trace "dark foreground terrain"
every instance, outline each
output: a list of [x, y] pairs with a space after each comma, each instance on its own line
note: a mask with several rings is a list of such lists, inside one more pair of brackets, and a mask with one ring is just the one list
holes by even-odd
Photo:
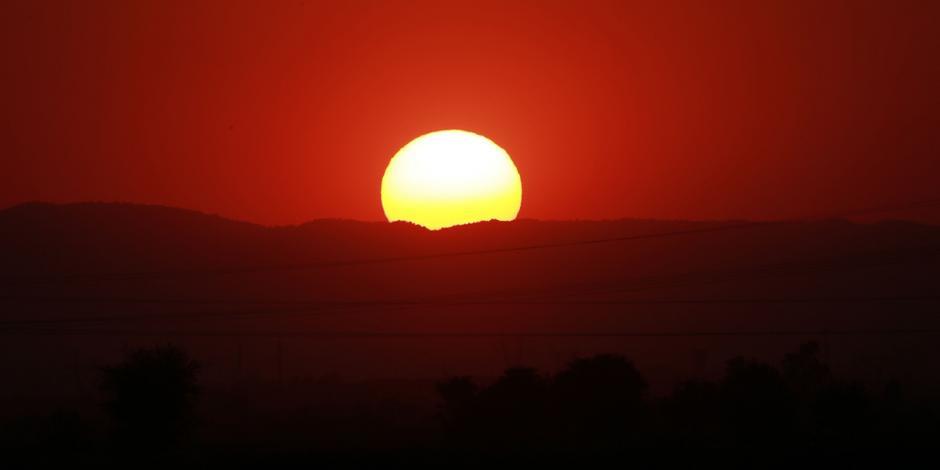
[[23, 464], [42, 462], [242, 464], [293, 463], [348, 466], [399, 463], [459, 466], [498, 455], [556, 463], [615, 453], [622, 462], [718, 459], [758, 466], [827, 461], [868, 463], [913, 458], [937, 443], [940, 380], [933, 365], [939, 358], [940, 227], [902, 222], [861, 223], [834, 219], [776, 223], [648, 221], [486, 223], [434, 232], [403, 224], [320, 221], [293, 227], [264, 227], [171, 208], [114, 204], [27, 204], [0, 211], [0, 416], [6, 457]]
[[448, 377], [428, 386], [436, 393], [422, 406], [407, 406], [390, 384], [323, 381], [318, 383], [244, 384], [233, 391], [204, 390], [199, 382], [200, 366], [181, 349], [168, 346], [131, 351], [123, 362], [102, 369], [99, 387], [100, 409], [61, 408], [5, 421], [2, 438], [5, 462], [19, 466], [41, 466], [54, 464], [120, 466], [206, 465], [251, 466], [294, 465], [337, 467], [408, 465], [486, 466], [599, 464], [604, 459], [647, 465], [722, 463], [737, 466], [821, 465], [864, 466], [877, 462], [907, 464], [933, 460], [940, 424], [940, 401], [912, 397], [900, 382], [892, 381], [878, 387], [838, 377], [820, 357], [820, 345], [809, 341], [774, 364], [738, 356], [728, 362], [719, 380], [688, 379], [664, 396], [651, 396], [646, 378], [629, 359], [616, 355], [597, 355], [575, 359], [553, 375], [524, 365], [510, 368], [487, 382], [466, 376]]

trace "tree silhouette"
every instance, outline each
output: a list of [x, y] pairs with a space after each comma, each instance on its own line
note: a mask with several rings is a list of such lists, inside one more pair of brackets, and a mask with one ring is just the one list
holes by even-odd
[[455, 377], [438, 384], [437, 390], [443, 401], [442, 415], [444, 427], [453, 445], [501, 451], [522, 451], [550, 446], [562, 448], [608, 447], [615, 443], [622, 444], [622, 438], [634, 431], [641, 431], [646, 420], [644, 400], [647, 388], [647, 382], [628, 359], [612, 355], [601, 355], [576, 360], [553, 378], [540, 375], [535, 369], [523, 367], [509, 368], [491, 385], [480, 390], [468, 377]]
[[478, 410], [482, 419], [480, 423], [481, 436], [487, 447], [503, 450], [508, 449], [526, 449], [540, 446], [545, 442], [547, 429], [547, 403], [548, 381], [533, 368], [523, 367], [514, 367], [506, 370], [498, 380], [479, 394]]
[[818, 392], [831, 381], [831, 373], [828, 365], [823, 362], [819, 357], [820, 348], [818, 342], [811, 341], [802, 344], [797, 352], [786, 354], [781, 364], [781, 373], [790, 388], [802, 399], [808, 399]]
[[873, 419], [870, 407], [870, 399], [864, 388], [860, 384], [838, 382], [831, 384], [820, 390], [809, 404], [813, 418], [812, 427], [817, 444], [825, 448], [837, 451], [856, 446], [866, 438]]
[[[937, 411], [906, 399], [896, 384], [889, 384], [883, 396], [870, 395], [862, 384], [834, 379], [827, 364], [819, 358], [819, 345], [810, 341], [783, 358], [779, 367], [753, 359], [738, 357], [729, 361], [724, 376], [717, 382], [694, 380], [681, 383], [670, 395], [660, 398], [648, 397], [646, 380], [627, 358], [614, 355], [601, 355], [578, 359], [553, 376], [541, 376], [535, 369], [522, 367], [508, 369], [491, 386], [480, 388], [468, 377], [456, 377], [438, 384], [447, 436], [463, 450], [535, 456], [595, 455], [628, 454], [635, 459], [655, 455], [657, 459], [699, 459], [707, 455], [743, 462], [757, 462], [772, 454], [776, 458], [805, 458], [809, 456], [857, 457], [859, 450], [879, 449], [883, 451], [928, 449], [935, 442], [938, 419]], [[678, 451], [662, 455], [664, 449]]]
[[726, 375], [720, 386], [722, 411], [725, 419], [738, 441], [754, 449], [781, 445], [792, 429], [795, 419], [796, 401], [794, 396], [778, 370], [772, 366], [756, 361], [738, 357], [728, 362]]
[[476, 403], [478, 388], [471, 378], [465, 377], [454, 377], [437, 384], [438, 393], [444, 401], [441, 412], [444, 429], [452, 441], [461, 445], [467, 445], [472, 437], [475, 421]]
[[131, 352], [123, 363], [104, 368], [103, 391], [107, 397], [105, 407], [114, 424], [115, 437], [121, 445], [131, 448], [167, 449], [180, 443], [193, 424], [195, 402], [199, 392], [196, 380], [199, 367], [183, 350], [170, 346], [142, 349]]
[[576, 359], [564, 370], [557, 374], [552, 384], [553, 405], [564, 433], [564, 442], [577, 446], [604, 446], [613, 441], [619, 441], [626, 432], [642, 429], [644, 401], [647, 385], [645, 379], [629, 360], [621, 356], [611, 355], [599, 355], [591, 357]]
[[702, 380], [691, 380], [679, 384], [671, 395], [665, 398], [662, 408], [666, 429], [673, 434], [677, 444], [686, 447], [698, 447], [717, 444], [721, 437], [721, 421], [720, 394], [718, 385], [713, 382]]

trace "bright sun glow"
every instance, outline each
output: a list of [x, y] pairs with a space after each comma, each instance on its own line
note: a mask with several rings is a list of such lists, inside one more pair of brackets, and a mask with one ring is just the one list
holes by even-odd
[[389, 163], [382, 180], [381, 197], [384, 211], [389, 222], [407, 221], [435, 230], [452, 226], [494, 219], [508, 221], [515, 219], [521, 206], [521, 178], [508, 153], [486, 137], [462, 130], [444, 130], [426, 134], [415, 139], [399, 150]]

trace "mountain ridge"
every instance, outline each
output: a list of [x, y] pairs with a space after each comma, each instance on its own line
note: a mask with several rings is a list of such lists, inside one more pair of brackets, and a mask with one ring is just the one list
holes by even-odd
[[[399, 222], [316, 221], [296, 226], [267, 227], [174, 208], [119, 204], [39, 205], [0, 210], [0, 320], [52, 322], [54, 334], [76, 334], [75, 347], [113, 352], [126, 337], [171, 338], [209, 336], [188, 344], [216, 352], [212, 336], [347, 332], [387, 334], [585, 332], [589, 333], [715, 331], [804, 331], [924, 328], [937, 326], [933, 299], [940, 290], [940, 227], [904, 222], [859, 223], [840, 220], [762, 223], [628, 220], [612, 221], [521, 221], [473, 224], [434, 232]], [[442, 364], [459, 364], [489, 371], [500, 356], [468, 356], [457, 341], [438, 346], [440, 354], [426, 355], [420, 340], [381, 356], [409, 374], [425, 375]], [[322, 369], [343, 368], [378, 376], [388, 370], [366, 353], [348, 353], [336, 342], [337, 350], [310, 363]], [[573, 352], [598, 350], [600, 340], [583, 339], [557, 347]], [[635, 353], [645, 360], [676, 356], [675, 348], [661, 342], [658, 352]], [[47, 330], [27, 330], [20, 342], [28, 349], [35, 335]], [[115, 336], [111, 342], [87, 341], [81, 334]], [[320, 349], [298, 339], [297, 348], [315, 356]], [[792, 348], [779, 340], [766, 347]], [[683, 344], [682, 348], [698, 348], [691, 339]]]

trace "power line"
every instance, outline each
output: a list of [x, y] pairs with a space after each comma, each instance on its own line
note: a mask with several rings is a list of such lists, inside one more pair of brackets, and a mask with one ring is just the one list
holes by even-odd
[[[892, 296], [849, 298], [845, 297], [809, 298], [663, 299], [589, 300], [545, 300], [545, 294], [542, 299], [528, 300], [499, 299], [495, 300], [453, 300], [439, 299], [356, 301], [269, 301], [193, 299], [164, 299], [48, 297], [32, 298], [9, 296], [0, 299], [4, 301], [55, 302], [120, 302], [174, 304], [191, 304], [284, 305], [298, 308], [275, 310], [268, 308], [255, 310], [227, 311], [206, 311], [107, 316], [12, 320], [0, 322], [2, 328], [64, 324], [186, 319], [330, 313], [335, 309], [358, 310], [374, 313], [376, 309], [472, 305], [651, 305], [778, 304], [833, 303], [934, 303], [939, 297], [927, 296]], [[697, 284], [688, 276], [705, 275], [711, 277], [704, 282], [726, 282], [746, 275], [748, 279], [755, 279], [753, 268], [751, 273], [738, 271], [686, 273], [678, 276], [680, 282], [675, 282], [676, 276], [664, 278], [647, 278], [645, 285], [624, 287], [618, 283], [602, 293], [627, 293], [659, 288]], [[825, 271], [862, 268], [926, 260], [924, 251], [909, 259], [891, 260], [887, 263], [851, 263], [847, 266], [836, 267], [826, 266], [821, 271]], [[771, 264], [757, 267], [758, 273], [766, 277], [795, 274], [787, 271], [788, 264]], [[568, 296], [598, 293], [597, 285], [591, 285], [592, 289], [580, 292], [567, 292]], [[555, 287], [549, 294], [566, 295]], [[868, 254], [881, 255], [899, 255], [895, 253], [876, 252]], [[926, 254], [933, 255], [936, 250], [929, 250]], [[855, 261], [858, 255], [854, 255], [849, 261]], [[796, 265], [805, 269], [806, 265]]]
[[707, 233], [766, 225], [773, 222], [747, 222], [743, 223], [702, 228], [600, 239], [583, 240], [478, 250], [473, 250], [392, 257], [371, 258], [305, 263], [274, 265], [263, 265], [227, 268], [129, 272], [49, 276], [7, 277], [5, 281], [13, 283], [49, 283], [92, 280], [99, 281], [115, 281], [148, 280], [169, 277], [191, 277], [250, 274], [270, 272], [285, 272], [406, 262], [517, 252], [608, 243], [622, 241], [633, 241], [696, 234]]
[[[704, 299], [622, 299], [600, 300], [550, 300], [524, 299], [518, 300], [508, 299], [486, 300], [389, 300], [355, 301], [249, 301], [244, 303], [251, 304], [274, 305], [291, 305], [312, 308], [346, 307], [353, 306], [379, 307], [392, 306], [452, 306], [475, 305], [625, 305], [686, 304], [718, 304], [791, 303], [818, 303], [931, 302], [940, 301], [940, 296], [885, 296], [881, 297], [823, 297], [793, 298], [726, 298]], [[147, 299], [74, 298], [79, 302], [111, 302], [115, 301], [137, 303], [157, 303], [158, 301]], [[93, 320], [97, 318], [120, 319], [129, 318], [123, 315], [112, 317], [94, 317], [65, 319], [61, 321], [76, 321]], [[46, 301], [69, 303], [74, 301], [68, 297], [52, 299], [25, 299], [29, 301], [47, 302]], [[185, 305], [200, 303], [218, 304], [226, 301], [189, 301], [181, 300], [170, 303]], [[165, 314], [158, 314], [151, 316], [143, 315], [147, 318], [163, 318]], [[218, 314], [237, 314], [250, 312], [230, 311]], [[168, 314], [182, 316], [198, 312]], [[20, 321], [0, 321], [0, 325]], [[22, 320], [23, 322], [42, 321], [44, 320]], [[231, 303], [243, 303], [239, 300]]]
[[[546, 292], [536, 293], [536, 299], [519, 299], [528, 293], [516, 293], [514, 298], [479, 299], [488, 296], [492, 297], [493, 292], [466, 294], [462, 297], [442, 296], [414, 299], [392, 299], [359, 301], [315, 300], [292, 301], [284, 300], [180, 299], [92, 297], [0, 297], [2, 301], [25, 302], [75, 303], [129, 303], [183, 305], [209, 304], [282, 306], [290, 308], [274, 309], [269, 308], [246, 310], [206, 310], [166, 313], [155, 313], [36, 319], [24, 319], [0, 321], [0, 327], [59, 324], [195, 319], [237, 317], [329, 314], [341, 309], [350, 314], [358, 309], [367, 313], [384, 313], [377, 309], [420, 307], [442, 307], [504, 305], [665, 305], [674, 304], [697, 305], [724, 304], [921, 303], [937, 302], [939, 296], [815, 297], [687, 299], [634, 299], [560, 300], [556, 298], [590, 294], [635, 293], [655, 289], [703, 284], [702, 280], [696, 281], [693, 276], [708, 276], [704, 283], [709, 283], [772, 278], [780, 276], [806, 274], [808, 265], [794, 265], [790, 263], [777, 263], [744, 270], [692, 272], [669, 277], [651, 277], [631, 280], [642, 284], [630, 286], [613, 285], [609, 288], [600, 288], [563, 291], [566, 286], [555, 286]], [[810, 267], [812, 272], [837, 272], [931, 260], [922, 253], [902, 251], [893, 253], [878, 252], [866, 254], [902, 256], [898, 259], [878, 262], [857, 262], [857, 256], [819, 260], [816, 264], [847, 261], [853, 261], [843, 266]], [[936, 254], [935, 250], [929, 250], [927, 254]], [[803, 271], [793, 271], [794, 266]]]
[[[940, 251], [938, 246], [924, 246], [916, 249], [896, 252], [872, 252], [836, 258], [822, 259], [810, 264], [790, 263], [778, 263], [756, 266], [746, 270], [723, 270], [711, 272], [687, 273], [656, 279], [647, 279], [639, 285], [624, 286], [619, 283], [609, 283], [605, 286], [593, 285], [580, 291], [561, 295], [618, 294], [626, 294], [659, 289], [664, 289], [723, 283], [739, 281], [748, 282], [792, 276], [827, 273], [841, 273], [859, 270], [911, 264], [936, 262]], [[858, 256], [883, 255], [891, 258], [880, 261], [859, 260]], [[696, 275], [708, 276], [708, 279], [695, 279]]]
[[709, 233], [757, 227], [790, 222], [804, 222], [819, 220], [845, 218], [931, 207], [940, 205], [940, 198], [918, 201], [810, 216], [788, 220], [739, 222], [680, 230], [604, 238], [516, 246], [510, 247], [391, 257], [386, 257], [277, 265], [264, 265], [210, 269], [150, 271], [92, 274], [79, 274], [52, 276], [32, 276], [24, 277], [8, 276], [5, 280], [10, 283], [51, 283], [90, 280], [105, 281], [138, 280], [148, 280], [168, 277], [209, 276], [285, 271], [295, 271], [427, 260], [517, 252], [629, 241], [634, 241]]
[[753, 298], [678, 299], [596, 300], [573, 300], [565, 301], [543, 300], [498, 300], [425, 302], [417, 301], [360, 301], [336, 302], [296, 309], [274, 310], [269, 309], [241, 311], [195, 311], [149, 314], [37, 319], [24, 319], [0, 321], [0, 328], [85, 323], [129, 322], [159, 320], [187, 320], [211, 318], [298, 315], [317, 313], [337, 308], [375, 307], [432, 307], [540, 305], [563, 306], [579, 306], [602, 305], [616, 306], [641, 305], [738, 305], [765, 304], [871, 304], [922, 303], [931, 304], [940, 302], [940, 296], [883, 296], [879, 297]]
[[[234, 331], [212, 330], [171, 330], [163, 331], [141, 330], [114, 330], [38, 329], [18, 332], [17, 335], [41, 336], [47, 335], [114, 336], [240, 337], [297, 337], [319, 339], [416, 339], [439, 338], [611, 338], [634, 337], [744, 337], [767, 336], [814, 336], [818, 335], [841, 336], [876, 336], [931, 335], [940, 334], [940, 329], [830, 330], [762, 330], [740, 331], [697, 331], [663, 332], [648, 331], [632, 332], [489, 332], [485, 331], [473, 332], [396, 332], [316, 331]], [[0, 335], [11, 333], [0, 331]]]
[[[289, 315], [330, 314], [342, 309], [346, 313], [356, 313], [356, 309], [365, 313], [383, 313], [391, 308], [503, 305], [557, 305], [561, 306], [618, 305], [662, 305], [679, 304], [692, 305], [737, 304], [914, 303], [936, 302], [937, 297], [925, 296], [837, 297], [813, 298], [800, 297], [784, 298], [665, 299], [565, 300], [544, 300], [552, 296], [543, 294], [535, 299], [502, 299], [478, 300], [492, 293], [463, 294], [471, 300], [444, 296], [420, 299], [404, 299], [357, 301], [314, 300], [308, 301], [258, 300], [118, 298], [102, 297], [98, 298], [66, 297], [53, 298], [33, 297], [6, 297], [0, 300], [26, 302], [60, 302], [145, 303], [187, 305], [194, 304], [270, 305], [293, 307], [288, 309], [218, 310], [147, 314], [12, 320], [0, 321], [0, 327], [64, 323], [93, 323], [97, 322], [196, 319], [227, 317], [277, 316]], [[718, 276], [708, 272], [686, 273], [679, 276], [681, 282], [668, 282], [675, 278], [645, 278], [646, 284], [606, 289], [601, 293], [634, 293], [648, 290], [701, 284], [688, 276], [692, 275], [708, 275], [707, 283], [733, 281], [743, 277], [749, 280], [757, 278], [753, 272], [730, 271]], [[893, 260], [888, 263], [863, 263], [815, 271], [842, 271], [851, 269], [875, 267], [914, 261], [928, 261], [924, 256], [911, 259]], [[789, 265], [776, 264], [757, 267], [763, 278], [802, 273], [778, 269]], [[548, 292], [556, 297], [591, 294], [598, 291], [566, 292], [555, 286]]]

